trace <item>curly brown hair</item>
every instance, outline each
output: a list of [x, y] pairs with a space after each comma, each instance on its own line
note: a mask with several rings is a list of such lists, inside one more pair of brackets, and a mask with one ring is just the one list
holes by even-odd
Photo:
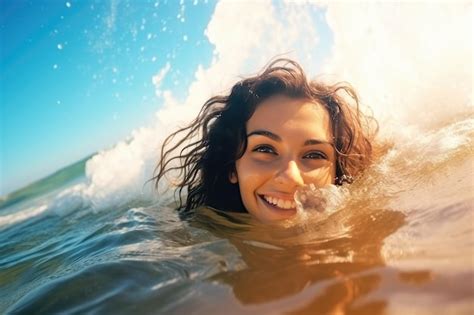
[[[189, 125], [174, 132], [163, 142], [160, 159], [153, 178], [156, 189], [159, 183], [169, 172], [178, 171], [179, 175], [176, 184], [179, 204], [178, 209], [187, 211], [203, 205], [210, 206], [221, 210], [246, 211], [241, 201], [239, 187], [229, 181], [229, 175], [235, 171], [235, 162], [244, 155], [247, 145], [246, 124], [260, 103], [272, 96], [281, 95], [293, 98], [306, 99], [322, 105], [328, 111], [331, 121], [336, 157], [336, 184], [341, 185], [344, 181], [351, 182], [372, 162], [372, 147], [371, 142], [377, 131], [376, 121], [371, 117], [364, 115], [359, 108], [359, 99], [354, 89], [346, 82], [331, 84], [308, 80], [302, 68], [297, 62], [287, 59], [277, 59], [270, 63], [260, 74], [239, 81], [232, 88], [230, 94], [212, 97], [204, 104], [198, 115]], [[172, 144], [173, 139], [178, 135], [182, 137], [177, 142]]]

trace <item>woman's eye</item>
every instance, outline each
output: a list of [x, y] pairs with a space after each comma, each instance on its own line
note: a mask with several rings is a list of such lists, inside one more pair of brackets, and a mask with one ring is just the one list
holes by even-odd
[[322, 153], [324, 152], [317, 151], [313, 151], [308, 153], [303, 156], [304, 159], [328, 159], [326, 154]]
[[276, 154], [275, 150], [272, 147], [268, 146], [259, 146], [254, 149], [253, 148], [253, 152], [265, 153]]

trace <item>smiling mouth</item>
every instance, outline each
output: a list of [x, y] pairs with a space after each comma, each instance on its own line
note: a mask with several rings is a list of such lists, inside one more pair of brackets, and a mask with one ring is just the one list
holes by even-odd
[[264, 195], [259, 195], [263, 202], [268, 205], [275, 209], [288, 211], [289, 210], [295, 210], [296, 206], [296, 205], [295, 201], [287, 200], [285, 200], [273, 197]]

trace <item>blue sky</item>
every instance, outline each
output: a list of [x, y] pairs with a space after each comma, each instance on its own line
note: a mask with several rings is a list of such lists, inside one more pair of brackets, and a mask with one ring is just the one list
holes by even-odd
[[[200, 0], [180, 1], [115, 0], [107, 1], [94, 0], [74, 1], [48, 0], [44, 1], [3, 0], [0, 4], [1, 67], [0, 188], [0, 196], [26, 185], [99, 150], [110, 148], [119, 141], [127, 138], [132, 130], [152, 123], [164, 101], [157, 93], [152, 78], [170, 63], [171, 69], [162, 80], [160, 89], [170, 91], [174, 99], [181, 101], [187, 97], [188, 89], [195, 80], [198, 66], [205, 69], [215, 60], [217, 51], [235, 43], [225, 42], [227, 33], [232, 34], [234, 22], [229, 22], [222, 34], [220, 24], [213, 27], [214, 39], [222, 44], [211, 43], [205, 32], [216, 10], [217, 2]], [[323, 49], [317, 51], [311, 58], [321, 61], [323, 56], [328, 54], [331, 38], [329, 28], [325, 24], [323, 10], [315, 10], [310, 14], [317, 15], [320, 39]], [[281, 26], [292, 24], [298, 29], [298, 16], [287, 15], [287, 8], [274, 0], [277, 9], [274, 13]], [[270, 33], [271, 41], [284, 46], [287, 41], [281, 41], [280, 33]], [[289, 50], [298, 50], [309, 38], [303, 36], [304, 43], [295, 40]], [[265, 5], [259, 3], [263, 19], [272, 14]], [[287, 47], [278, 52], [268, 48], [266, 59], [277, 54], [287, 52]], [[222, 60], [232, 58], [234, 48], [221, 53]], [[314, 42], [310, 42], [305, 51], [312, 51]], [[226, 24], [225, 16], [215, 23]], [[260, 18], [249, 18], [257, 24]], [[246, 15], [255, 13], [245, 9]], [[256, 3], [248, 2], [250, 9]], [[310, 23], [308, 31], [315, 26]]]
[[1, 2], [1, 180], [0, 194], [4, 194], [52, 172], [96, 151], [110, 146], [127, 136], [133, 128], [148, 124], [159, 104], [151, 78], [168, 62], [173, 62], [173, 70], [162, 84], [164, 88], [172, 90], [176, 96], [180, 96], [180, 86], [188, 86], [197, 65], [209, 63], [213, 47], [204, 39], [204, 31], [215, 6], [214, 2], [147, 1], [32, 1], [7, 0]]

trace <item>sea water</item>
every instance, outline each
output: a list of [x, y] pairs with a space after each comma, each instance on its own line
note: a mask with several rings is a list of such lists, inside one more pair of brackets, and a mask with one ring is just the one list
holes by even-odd
[[328, 205], [333, 207], [330, 213], [309, 211], [304, 219], [282, 224], [261, 224], [247, 214], [235, 214], [207, 208], [197, 209], [192, 215], [181, 217], [175, 210], [171, 192], [155, 199], [140, 193], [128, 201], [93, 202], [86, 191], [90, 180], [85, 174], [87, 158], [3, 199], [0, 206], [0, 307], [1, 313], [86, 313], [238, 314], [472, 314], [474, 290], [473, 161], [474, 119], [459, 119], [424, 134], [393, 145], [365, 175], [353, 184], [323, 190], [317, 197], [324, 196]]

